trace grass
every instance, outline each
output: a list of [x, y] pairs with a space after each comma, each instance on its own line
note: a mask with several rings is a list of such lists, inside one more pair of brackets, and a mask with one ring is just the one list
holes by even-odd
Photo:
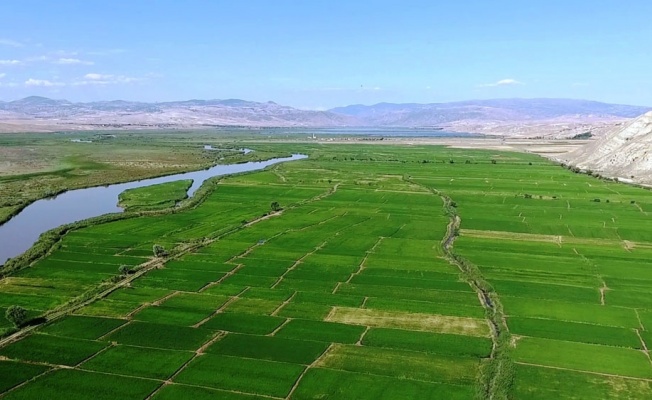
[[168, 378], [193, 356], [193, 352], [168, 350], [145, 348], [119, 345], [112, 347], [93, 358], [83, 363], [81, 368], [87, 370], [139, 377], [164, 380]]
[[319, 367], [369, 374], [387, 376], [403, 379], [422, 381], [473, 385], [478, 371], [479, 363], [477, 359], [443, 356], [400, 350], [344, 345], [335, 345], [318, 363]]
[[420, 332], [392, 329], [378, 328], [374, 328], [369, 330], [362, 341], [363, 345], [367, 346], [414, 351], [443, 355], [482, 358], [488, 357], [491, 353], [492, 343], [491, 339], [466, 336], [461, 335], [441, 334], [426, 332]]
[[327, 348], [327, 344], [321, 342], [274, 337], [234, 334], [229, 334], [206, 349], [207, 354], [208, 353], [284, 362], [308, 365], [320, 356]]
[[230, 392], [221, 390], [190, 386], [179, 384], [168, 385], [163, 388], [152, 398], [158, 400], [211, 400], [217, 398], [224, 400], [256, 400], [265, 399], [265, 397], [239, 393]]
[[642, 352], [630, 349], [607, 346], [560, 341], [556, 340], [535, 338], [523, 338], [518, 341], [514, 354], [514, 359], [518, 362], [522, 362], [582, 371], [619, 375], [619, 376], [652, 379], [652, 368], [646, 355]]
[[[259, 142], [248, 145], [265, 154], [293, 151], [311, 154], [308, 160], [277, 165], [267, 171], [225, 178], [206, 185], [195, 207], [88, 226], [66, 234], [44, 259], [2, 281], [0, 306], [23, 305], [36, 317], [114, 279], [121, 264], [137, 265], [151, 258], [153, 244], [160, 244], [175, 254], [174, 259], [72, 315], [43, 328], [42, 332], [1, 348], [0, 353], [18, 359], [73, 364], [109, 344], [95, 341], [116, 328], [105, 340], [117, 343], [80, 366], [97, 372], [48, 373], [9, 395], [35, 396], [46, 387], [57, 388], [82, 376], [93, 378], [102, 389], [113, 377], [98, 372], [117, 370], [137, 386], [149, 379], [167, 379], [186, 359], [217, 335], [223, 335], [192, 361], [156, 398], [286, 396], [306, 366], [318, 359], [302, 378], [291, 398], [501, 398], [638, 398], [649, 397], [649, 388], [640, 378], [651, 379], [652, 368], [641, 348], [636, 329], [649, 346], [652, 306], [648, 294], [652, 276], [645, 264], [652, 254], [652, 238], [646, 213], [652, 209], [648, 191], [572, 173], [533, 155], [428, 146], [374, 146]], [[451, 214], [461, 217], [461, 228], [451, 250], [467, 272], [450, 263], [441, 246]], [[512, 333], [502, 330], [493, 349], [487, 318], [500, 321], [503, 314]], [[167, 150], [188, 135], [152, 137], [151, 142]], [[482, 308], [477, 291], [466, 280], [469, 276], [487, 292], [494, 310]], [[95, 178], [114, 167], [95, 160], [84, 167]], [[76, 167], [68, 166], [57, 176], [75, 181]], [[284, 210], [262, 220], [276, 200]], [[184, 150], [209, 138], [199, 133]], [[455, 206], [445, 207], [438, 193], [450, 198]], [[44, 175], [22, 177], [32, 182], [50, 175]], [[190, 245], [198, 246], [188, 253], [178, 253]], [[210, 316], [199, 328], [190, 327]], [[80, 395], [71, 388], [62, 394]], [[69, 161], [82, 163], [88, 156]]]
[[[565, 399], [593, 398], [616, 399], [621, 400], [650, 398], [652, 394], [652, 385], [650, 381], [569, 371], [523, 365], [517, 365], [514, 393], [516, 398], [525, 398], [539, 400], [554, 398]], [[540, 384], [545, 381], [545, 385]]]
[[212, 332], [202, 329], [154, 323], [140, 322], [131, 322], [109, 336], [107, 340], [113, 341], [127, 345], [178, 350], [196, 350], [212, 336]]
[[177, 382], [248, 393], [280, 397], [286, 396], [304, 368], [300, 365], [268, 361], [207, 354], [192, 361], [177, 377]]
[[570, 322], [554, 320], [537, 319], [513, 317], [508, 319], [508, 324], [512, 333], [516, 335], [530, 336], [550, 339], [554, 339], [604, 345], [626, 347], [636, 349], [642, 349], [643, 347], [640, 340], [633, 329], [628, 329]]
[[173, 182], [159, 184], [141, 188], [129, 189], [120, 194], [119, 199], [119, 206], [123, 207], [126, 211], [146, 211], [159, 210], [173, 207], [179, 202], [187, 197], [187, 192], [193, 182], [192, 180], [180, 180]]
[[39, 334], [31, 335], [24, 339], [4, 347], [0, 351], [0, 355], [16, 360], [38, 362], [59, 365], [73, 366], [92, 356], [107, 346], [106, 343], [58, 337]]
[[325, 342], [330, 343], [335, 343], [352, 344], [357, 342], [365, 330], [365, 327], [311, 320], [292, 319], [277, 332], [275, 336], [280, 337], [296, 339], [305, 339]]
[[43, 398], [43, 394], [47, 393], [47, 399], [88, 399], [90, 393], [95, 400], [110, 400], [118, 398], [144, 398], [160, 384], [155, 381], [74, 370], [57, 370], [41, 377], [29, 384], [7, 394], [3, 398], [12, 400], [35, 399]]
[[50, 368], [40, 365], [28, 364], [10, 361], [0, 361], [0, 375], [2, 378], [0, 381], [0, 390], [5, 391], [30, 379], [47, 371]]
[[277, 317], [260, 315], [242, 314], [225, 312], [216, 315], [203, 325], [207, 329], [221, 330], [240, 333], [257, 334], [263, 335], [271, 333], [283, 323], [285, 319]]
[[40, 330], [44, 333], [57, 336], [68, 337], [82, 339], [95, 340], [126, 323], [127, 321], [118, 319], [90, 317], [82, 316], [68, 316]]
[[309, 370], [292, 398], [302, 400], [321, 398], [346, 400], [351, 398], [369, 400], [379, 399], [396, 400], [409, 398], [418, 399], [441, 399], [444, 392], [447, 399], [468, 399], [474, 397], [474, 388], [470, 386], [414, 381], [389, 377], [318, 368]]

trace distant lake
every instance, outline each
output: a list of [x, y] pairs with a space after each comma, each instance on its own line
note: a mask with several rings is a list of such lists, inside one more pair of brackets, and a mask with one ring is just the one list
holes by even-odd
[[303, 134], [310, 136], [313, 134], [318, 137], [320, 135], [335, 135], [366, 136], [405, 137], [484, 137], [483, 135], [471, 133], [457, 132], [452, 132], [437, 128], [386, 128], [388, 127], [377, 128], [371, 127], [367, 128], [363, 127], [357, 128], [344, 127], [342, 128], [311, 128], [313, 129], [303, 128], [291, 129], [284, 132], [280, 130], [274, 134]]

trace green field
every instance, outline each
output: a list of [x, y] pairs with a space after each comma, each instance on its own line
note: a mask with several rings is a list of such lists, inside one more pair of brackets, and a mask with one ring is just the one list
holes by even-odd
[[144, 211], [157, 210], [169, 208], [174, 206], [180, 201], [187, 198], [187, 192], [193, 182], [192, 180], [181, 180], [178, 181], [127, 190], [120, 194], [119, 199], [119, 205], [127, 211]]
[[[577, 174], [531, 154], [424, 146], [337, 145], [260, 142], [246, 145], [264, 154], [298, 152], [310, 155], [309, 159], [277, 165], [264, 171], [216, 179], [195, 206], [164, 214], [139, 216], [77, 229], [65, 235], [46, 257], [2, 280], [0, 306], [22, 305], [33, 315], [52, 315], [54, 320], [0, 348], [4, 369], [11, 370], [1, 388], [8, 398], [38, 398], [53, 388], [60, 398], [82, 398], [83, 389], [109, 397], [110, 385], [127, 385], [116, 397], [165, 399], [178, 398], [378, 399], [435, 398], [651, 398], [652, 366], [648, 353], [652, 340], [652, 303], [650, 299], [652, 234], [646, 210], [652, 210], [652, 199], [646, 190]], [[144, 198], [169, 202], [171, 190], [157, 187], [141, 192], [134, 204], [157, 203]], [[142, 275], [118, 277], [120, 265], [141, 266]], [[152, 245], [162, 245], [172, 253], [165, 258], [152, 258]], [[100, 293], [99, 288], [111, 290], [80, 306], [74, 299]], [[271, 210], [274, 201], [283, 209]]]

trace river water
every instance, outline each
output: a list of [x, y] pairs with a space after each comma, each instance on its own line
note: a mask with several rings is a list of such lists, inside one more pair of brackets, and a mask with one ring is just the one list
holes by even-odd
[[308, 156], [295, 154], [290, 157], [273, 159], [260, 162], [249, 162], [240, 164], [218, 165], [205, 170], [183, 173], [161, 177], [104, 186], [73, 190], [61, 194], [55, 197], [39, 200], [26, 207], [18, 214], [0, 226], [0, 265], [5, 263], [8, 259], [22, 254], [34, 244], [42, 233], [62, 225], [110, 213], [123, 212], [122, 208], [118, 207], [118, 197], [124, 190], [181, 180], [192, 179], [193, 183], [188, 192], [188, 197], [192, 196], [205, 180], [212, 177], [244, 172], [260, 170], [268, 166], [282, 162], [303, 159]]

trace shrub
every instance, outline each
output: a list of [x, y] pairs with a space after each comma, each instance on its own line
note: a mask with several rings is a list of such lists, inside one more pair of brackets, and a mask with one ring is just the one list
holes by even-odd
[[19, 306], [13, 305], [6, 309], [5, 316], [15, 327], [19, 327], [25, 323], [27, 319], [27, 312], [24, 308]]
[[156, 244], [154, 245], [153, 246], [153, 252], [155, 257], [164, 257], [168, 255], [169, 253], [165, 250], [163, 246]]

